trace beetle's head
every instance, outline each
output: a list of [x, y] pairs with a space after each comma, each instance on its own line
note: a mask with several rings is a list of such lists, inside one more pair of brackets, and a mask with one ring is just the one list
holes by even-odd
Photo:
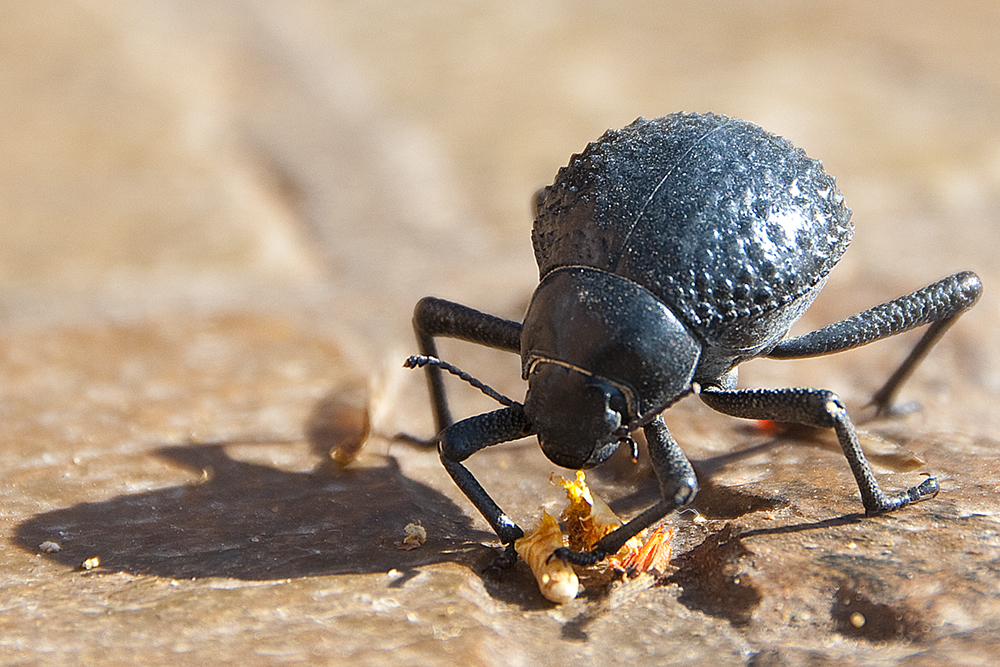
[[522, 374], [529, 384], [524, 409], [547, 457], [558, 465], [579, 469], [594, 467], [608, 458], [635, 427], [639, 427], [689, 391], [701, 351], [700, 344], [667, 305], [639, 284], [620, 276], [591, 267], [569, 266], [550, 271], [540, 282], [525, 316], [521, 334]]
[[571, 469], [585, 469], [594, 467], [607, 460], [616, 449], [622, 437], [622, 429], [634, 416], [629, 408], [629, 389], [565, 363], [539, 359], [533, 364], [529, 377], [529, 387], [524, 406], [525, 412], [536, 433], [543, 452], [554, 464]]

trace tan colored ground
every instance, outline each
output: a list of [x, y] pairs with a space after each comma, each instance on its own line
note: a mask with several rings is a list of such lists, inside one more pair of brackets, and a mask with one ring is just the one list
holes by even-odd
[[[556, 665], [581, 655], [592, 664], [989, 664], [1000, 637], [1000, 341], [1000, 121], [1000, 6], [992, 2], [762, 3], [647, 2], [612, 8], [593, 3], [374, 3], [55, 0], [41, 5], [6, 2], [0, 24], [0, 612], [0, 660], [5, 664], [388, 664]], [[518, 319], [535, 284], [528, 200], [571, 156], [609, 127], [678, 110], [712, 110], [754, 120], [825, 160], [855, 212], [857, 239], [800, 329], [821, 325], [968, 267], [987, 285], [982, 302], [953, 328], [902, 393], [924, 409], [904, 418], [863, 425], [885, 487], [902, 489], [932, 471], [942, 483], [939, 498], [888, 517], [865, 520], [846, 463], [827, 437], [769, 437], [687, 400], [668, 413], [668, 425], [695, 462], [705, 487], [694, 512], [677, 517], [676, 572], [662, 586], [597, 586], [566, 607], [547, 604], [523, 564], [499, 581], [478, 574], [493, 558], [491, 534], [430, 452], [391, 436], [431, 436], [430, 411], [422, 377], [400, 367], [414, 348], [409, 319], [415, 300], [430, 293]], [[744, 386], [822, 386], [837, 390], [856, 413], [905, 351], [911, 337], [819, 361], [749, 363], [740, 374]], [[534, 440], [478, 454], [469, 465], [505, 508], [525, 525], [562, 501]], [[331, 400], [361, 383], [375, 386], [374, 435], [352, 468], [334, 471], [312, 432]], [[656, 494], [648, 469], [617, 458], [590, 481], [624, 515], [638, 510]], [[442, 349], [449, 359], [514, 397], [522, 394], [516, 357], [455, 344]], [[490, 403], [454, 382], [456, 414], [482, 412]], [[410, 552], [395, 548], [411, 521], [427, 528], [428, 542]]]

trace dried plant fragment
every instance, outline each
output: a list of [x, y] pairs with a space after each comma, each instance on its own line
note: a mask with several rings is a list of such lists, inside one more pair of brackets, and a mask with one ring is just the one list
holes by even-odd
[[49, 554], [58, 552], [61, 550], [61, 546], [57, 543], [53, 541], [44, 541], [38, 545], [39, 551]]
[[[622, 521], [599, 496], [594, 495], [586, 483], [584, 471], [577, 471], [576, 481], [569, 481], [559, 476], [558, 481], [565, 489], [569, 504], [560, 516], [566, 522], [569, 548], [575, 551], [583, 551], [591, 549], [596, 542], [622, 525]], [[640, 540], [634, 536], [622, 549], [635, 550], [641, 546]]]
[[[577, 551], [589, 550], [599, 540], [622, 525], [622, 521], [601, 498], [592, 492], [587, 485], [583, 471], [578, 471], [576, 481], [569, 481], [560, 477], [558, 481], [566, 491], [569, 504], [561, 515], [566, 524], [570, 548]], [[670, 542], [674, 533], [672, 528], [660, 526], [643, 539], [642, 533], [628, 540], [619, 552], [608, 558], [608, 566], [631, 577], [649, 571], [654, 571], [662, 574], [666, 572], [671, 555]]]
[[401, 542], [396, 543], [397, 549], [406, 551], [418, 548], [426, 542], [427, 538], [427, 533], [425, 528], [418, 523], [410, 523], [405, 526], [404, 530], [406, 535]]
[[556, 549], [565, 546], [562, 532], [555, 518], [544, 511], [537, 527], [515, 542], [515, 548], [520, 557], [527, 563], [535, 576], [543, 596], [555, 603], [562, 604], [574, 600], [579, 591], [579, 580], [572, 566], [557, 558], [549, 558]]
[[343, 467], [349, 464], [357, 457], [371, 432], [370, 402], [370, 393], [366, 382], [356, 381], [334, 390], [318, 402], [306, 426], [307, 436], [315, 450], [329, 455], [334, 462]]
[[627, 577], [634, 577], [646, 572], [658, 574], [664, 574], [668, 571], [670, 558], [672, 554], [670, 543], [674, 535], [674, 528], [662, 524], [650, 532], [638, 549], [632, 550], [624, 549], [617, 555], [608, 558], [608, 563], [611, 568], [621, 572]]

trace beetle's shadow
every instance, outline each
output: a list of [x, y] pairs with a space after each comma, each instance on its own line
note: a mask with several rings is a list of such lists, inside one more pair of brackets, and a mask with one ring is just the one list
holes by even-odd
[[[458, 562], [478, 570], [484, 551], [479, 541], [491, 536], [473, 528], [467, 515], [446, 497], [427, 486], [405, 477], [391, 457], [383, 466], [334, 472], [323, 467], [311, 472], [290, 472], [230, 458], [223, 443], [163, 447], [156, 454], [205, 476], [201, 482], [81, 504], [41, 514], [19, 525], [12, 541], [33, 554], [45, 540], [60, 544], [60, 550], [45, 557], [74, 568], [91, 556], [100, 556], [102, 569], [174, 578], [228, 577], [246, 580], [269, 580], [321, 575], [384, 572], [395, 569], [409, 575], [419, 566], [437, 562]], [[407, 551], [396, 548], [395, 542], [402, 540], [407, 523], [419, 521], [427, 530], [429, 540], [419, 548]]]

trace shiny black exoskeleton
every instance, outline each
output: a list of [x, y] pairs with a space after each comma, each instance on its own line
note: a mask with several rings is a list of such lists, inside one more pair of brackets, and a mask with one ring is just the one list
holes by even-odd
[[[451, 476], [508, 547], [523, 533], [494, 502], [461, 461], [485, 447], [535, 433], [547, 458], [565, 468], [591, 468], [606, 460], [638, 428], [643, 428], [663, 498], [583, 554], [560, 549], [556, 556], [587, 565], [617, 551], [633, 535], [694, 498], [699, 486], [690, 463], [669, 433], [660, 413], [683, 396], [694, 392], [713, 409], [734, 416], [834, 428], [858, 484], [867, 514], [885, 513], [937, 494], [934, 477], [907, 491], [887, 494], [878, 487], [841, 400], [831, 391], [812, 389], [736, 389], [737, 364], [755, 357], [800, 358], [846, 350], [926, 324], [931, 326], [872, 401], [881, 413], [889, 410], [898, 388], [951, 323], [978, 299], [982, 286], [976, 274], [964, 272], [811, 333], [790, 339], [784, 336], [817, 295], [853, 237], [850, 213], [832, 177], [815, 161], [783, 139], [749, 122], [712, 114], [675, 114], [653, 120], [639, 119], [622, 130], [608, 132], [560, 170], [554, 183], [538, 193], [532, 241], [541, 276], [522, 325], [436, 298], [423, 298], [415, 308], [414, 324], [422, 356], [410, 363], [426, 366], [435, 412], [440, 458]], [[446, 401], [440, 368], [456, 370], [437, 360], [434, 336], [448, 336], [519, 353], [528, 389], [523, 405], [506, 399], [504, 408], [453, 423]]]

